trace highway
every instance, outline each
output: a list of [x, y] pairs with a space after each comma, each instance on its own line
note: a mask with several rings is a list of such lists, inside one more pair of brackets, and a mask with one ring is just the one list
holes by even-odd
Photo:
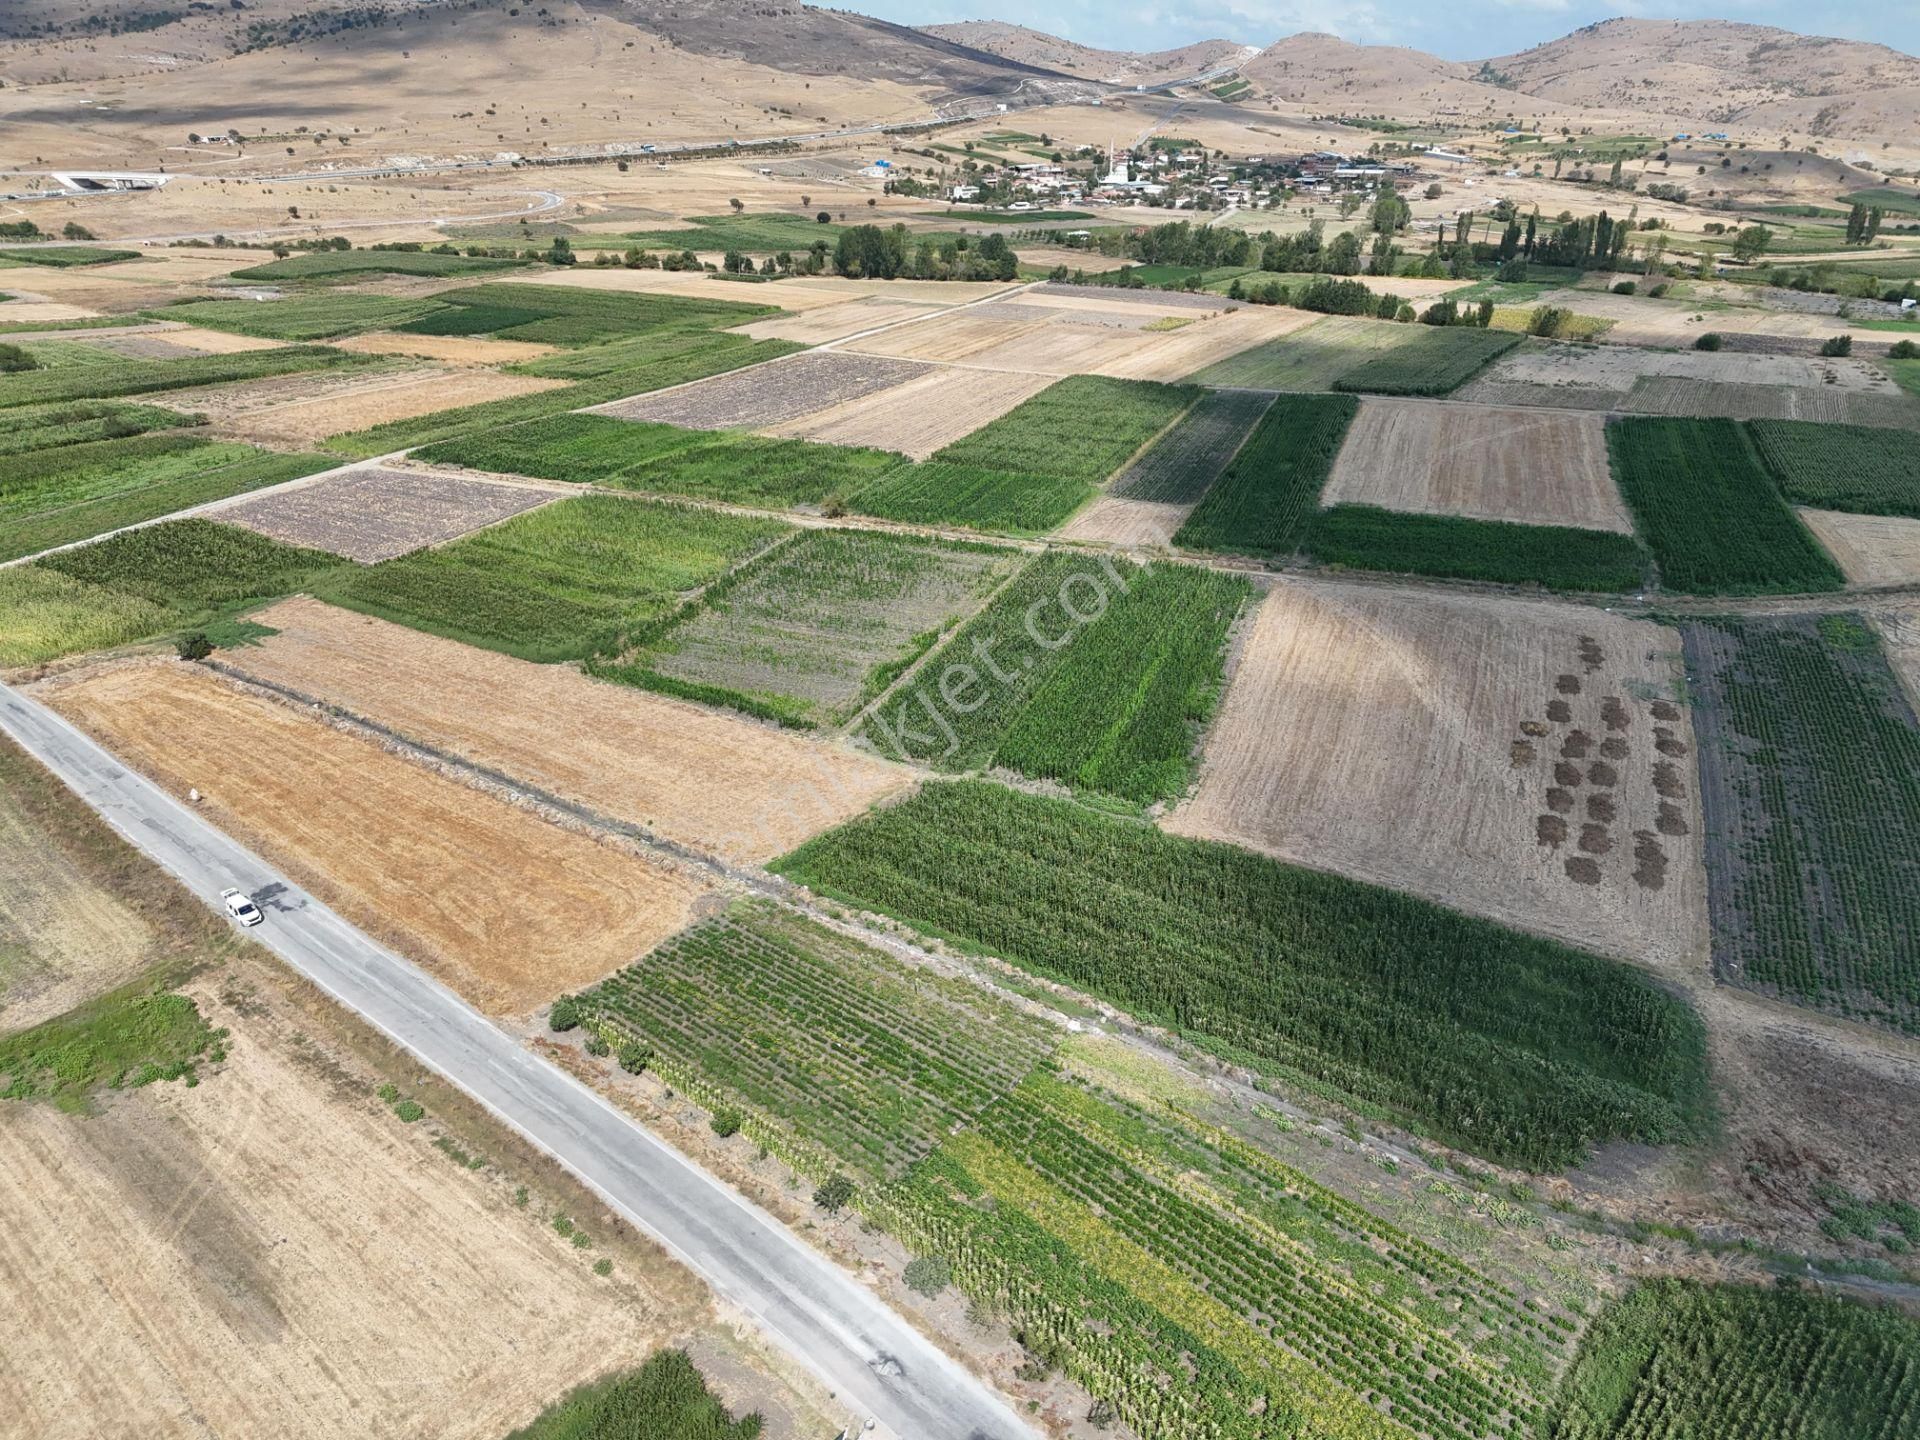
[[0, 728], [56, 774], [123, 836], [216, 910], [222, 888], [237, 886], [255, 897], [267, 920], [249, 933], [322, 990], [476, 1099], [508, 1125], [561, 1164], [757, 1323], [767, 1337], [818, 1377], [853, 1416], [855, 1431], [870, 1417], [877, 1423], [867, 1435], [905, 1440], [1038, 1440], [1001, 1397], [949, 1358], [849, 1274], [591, 1090], [537, 1055], [403, 958], [372, 940], [35, 700], [0, 684]]

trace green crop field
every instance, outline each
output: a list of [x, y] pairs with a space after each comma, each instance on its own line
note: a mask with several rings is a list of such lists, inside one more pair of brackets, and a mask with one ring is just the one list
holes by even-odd
[[1034, 1353], [1044, 1353], [1141, 1434], [1201, 1434], [1255, 1440], [1279, 1421], [1330, 1440], [1445, 1440], [1526, 1434], [1543, 1415], [1563, 1320], [1549, 1303], [1529, 1302], [1260, 1150], [1167, 1102], [1148, 1108], [1056, 1069], [1058, 1035], [991, 991], [911, 966], [764, 902], [745, 902], [695, 926], [578, 998], [583, 1024], [705, 1108], [737, 1112], [744, 1136], [816, 1180], [838, 1172], [854, 1182], [853, 1205], [917, 1254], [941, 1260], [962, 1293], [1000, 1308]]
[[0, 560], [10, 559], [324, 469], [338, 463], [329, 456], [273, 453], [242, 444], [211, 443], [195, 435], [174, 433], [101, 440], [0, 458]]
[[0, 458], [40, 451], [50, 451], [93, 442], [127, 438], [156, 430], [176, 428], [198, 423], [197, 417], [156, 406], [100, 400], [87, 400], [17, 408], [8, 413], [6, 432], [0, 435]]
[[629, 631], [669, 610], [682, 593], [715, 580], [729, 567], [785, 533], [786, 527], [774, 521], [609, 496], [586, 495], [533, 510], [441, 548], [422, 550], [385, 563], [341, 573], [318, 591], [327, 600], [412, 627], [531, 660], [557, 662], [622, 649]]
[[761, 1417], [755, 1412], [734, 1420], [720, 1399], [709, 1391], [704, 1378], [684, 1350], [657, 1351], [638, 1370], [608, 1376], [575, 1389], [523, 1428], [515, 1430], [506, 1440], [758, 1440], [763, 1433]]
[[604, 343], [671, 328], [719, 328], [778, 313], [778, 306], [675, 295], [616, 292], [530, 283], [486, 283], [437, 294], [434, 305], [447, 307], [395, 326], [411, 334], [492, 334], [502, 338], [572, 347]]
[[1920, 215], [1920, 194], [1897, 189], [1890, 185], [1846, 193], [1838, 198], [1841, 203], [1849, 206], [1856, 204], [1880, 208], [1888, 214]]
[[434, 301], [348, 293], [321, 293], [267, 301], [239, 299], [194, 301], [145, 312], [150, 318], [181, 321], [207, 328], [259, 337], [292, 341], [314, 341], [381, 329], [392, 329], [440, 308]]
[[1496, 522], [1449, 515], [1419, 514], [1360, 505], [1337, 505], [1313, 519], [1307, 544], [1313, 558], [1323, 564], [1401, 574], [1416, 574], [1507, 584], [1532, 584], [1563, 591], [1614, 592], [1638, 589], [1644, 582], [1648, 557], [1632, 537], [1593, 529]]
[[357, 250], [349, 251], [323, 251], [294, 255], [233, 273], [234, 280], [271, 283], [288, 282], [346, 283], [373, 275], [385, 274], [434, 277], [461, 276], [513, 268], [530, 263], [520, 259], [438, 254], [429, 252]]
[[[784, 251], [805, 252], [817, 241], [835, 244], [844, 226], [818, 223], [811, 214], [761, 213], [691, 217], [688, 228], [644, 230], [614, 234], [582, 234], [572, 243], [581, 248], [623, 249], [635, 247], [643, 250], [713, 252], [732, 250], [756, 253]], [[825, 202], [818, 209], [831, 208]]]
[[915, 523], [948, 523], [1013, 533], [1043, 533], [1057, 527], [1093, 494], [1092, 490], [1184, 412], [1201, 393], [1193, 387], [1075, 375], [1059, 381], [912, 469], [902, 468], [849, 499], [859, 512]]
[[1696, 1135], [1707, 1107], [1704, 1030], [1691, 1008], [1631, 968], [1385, 889], [1281, 864], [1229, 846], [1168, 836], [1146, 825], [982, 782], [931, 784], [913, 798], [826, 833], [772, 867], [818, 892], [897, 917], [1089, 992], [1214, 1051], [1315, 1089], [1332, 1090], [1498, 1160], [1538, 1167], [1562, 1168], [1613, 1139], [1670, 1144]]
[[916, 675], [869, 716], [862, 733], [881, 753], [955, 771], [994, 765], [1143, 804], [1178, 795], [1185, 787], [1196, 739], [1216, 700], [1227, 632], [1251, 590], [1241, 578], [1170, 563], [1146, 569], [1077, 553], [1051, 552], [1034, 561]]
[[1255, 392], [1209, 391], [1168, 431], [1111, 483], [1109, 493], [1131, 499], [1188, 504], [1198, 501], [1252, 433], [1271, 403], [1269, 395]]
[[1610, 421], [1606, 431], [1614, 477], [1660, 570], [1663, 587], [1685, 593], [1739, 595], [1837, 590], [1843, 585], [1841, 573], [1783, 500], [1740, 425], [1732, 420], [1629, 417]]
[[1838, 424], [1765, 420], [1749, 422], [1747, 429], [1787, 501], [1822, 509], [1920, 518], [1920, 445], [1908, 431]]
[[814, 529], [709, 588], [697, 609], [664, 623], [658, 634], [643, 637], [640, 657], [618, 667], [597, 666], [595, 673], [801, 725], [830, 724], [847, 718], [936, 641], [942, 631], [968, 616], [1026, 558], [1017, 550], [864, 532]]
[[1548, 1432], [1552, 1440], [1707, 1440], [1711, 1437], [1763, 1437], [1767, 1440], [1902, 1440], [1920, 1432], [1920, 1322], [1891, 1307], [1878, 1308], [1797, 1288], [1705, 1285], [1679, 1278], [1646, 1281], [1601, 1316], [1586, 1338], [1565, 1383], [1565, 1397]]
[[65, 268], [98, 265], [139, 258], [139, 251], [83, 246], [61, 246], [57, 247], [21, 247], [0, 249], [0, 261], [58, 268]]
[[34, 562], [36, 568], [57, 572], [69, 578], [170, 608], [184, 619], [243, 603], [290, 593], [318, 576], [343, 564], [341, 558], [324, 552], [287, 545], [251, 531], [201, 518], [185, 518], [129, 531]]
[[1793, 1001], [1920, 1034], [1920, 889], [1912, 881], [1920, 856], [1920, 727], [1876, 637], [1857, 617], [1843, 614], [1701, 621], [1683, 627], [1706, 804], [1715, 967], [1723, 977]]
[[1899, 360], [1888, 359], [1881, 362], [1886, 369], [1901, 388], [1911, 394], [1920, 395], [1920, 359], [1911, 359]]
[[1326, 391], [1368, 358], [1413, 342], [1419, 327], [1351, 316], [1330, 316], [1289, 335], [1279, 337], [1214, 363], [1186, 378], [1191, 382], [1209, 386], [1286, 391]]
[[1520, 335], [1466, 326], [1414, 326], [1412, 339], [1377, 355], [1342, 374], [1331, 387], [1342, 392], [1434, 397], [1450, 393], [1520, 342]]
[[176, 617], [166, 607], [31, 565], [0, 569], [0, 667], [34, 664], [63, 655], [131, 642], [167, 630]]
[[372, 358], [321, 346], [292, 346], [227, 355], [208, 355], [161, 361], [135, 361], [113, 357], [112, 363], [77, 365], [0, 375], [0, 409], [90, 399], [119, 397], [314, 370], [375, 363]]
[[985, 209], [950, 209], [939, 213], [940, 218], [965, 222], [1003, 225], [1037, 223], [1050, 221], [1089, 220], [1095, 218], [1090, 212], [1054, 209], [1018, 211]]
[[[567, 373], [550, 367], [563, 360], [579, 360], [587, 375], [573, 384], [533, 394], [453, 408], [329, 437], [324, 447], [343, 456], [361, 458], [474, 435], [745, 367], [800, 348], [783, 341], [753, 341], [737, 336], [666, 331], [513, 367], [516, 372], [560, 376]], [[602, 370], [597, 363], [618, 351], [618, 363]]]
[[1350, 396], [1283, 395], [1272, 404], [1246, 442], [1174, 537], [1175, 544], [1190, 549], [1282, 557], [1293, 553], [1304, 544], [1317, 515], [1320, 494], [1359, 404]]

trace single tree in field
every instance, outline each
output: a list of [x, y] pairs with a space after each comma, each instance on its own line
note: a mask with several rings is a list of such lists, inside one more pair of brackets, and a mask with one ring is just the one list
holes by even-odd
[[744, 204], [739, 198], [734, 197], [729, 199], [729, 204], [733, 212], [737, 214], [744, 210]]

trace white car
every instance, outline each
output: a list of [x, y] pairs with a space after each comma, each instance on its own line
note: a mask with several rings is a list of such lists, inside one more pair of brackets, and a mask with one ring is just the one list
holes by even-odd
[[222, 900], [229, 915], [245, 927], [260, 924], [264, 918], [263, 914], [247, 894], [237, 889], [229, 888], [222, 892]]

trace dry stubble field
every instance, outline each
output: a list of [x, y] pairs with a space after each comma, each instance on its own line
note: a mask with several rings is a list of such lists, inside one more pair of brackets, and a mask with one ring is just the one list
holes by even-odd
[[780, 339], [808, 345], [815, 345], [844, 338], [873, 328], [936, 313], [940, 307], [923, 303], [895, 302], [880, 298], [850, 300], [793, 314], [767, 318], [736, 327], [735, 332], [757, 339]]
[[855, 815], [909, 783], [910, 772], [840, 746], [589, 677], [570, 667], [539, 665], [480, 650], [300, 597], [273, 606], [254, 617], [281, 633], [221, 657], [238, 670], [333, 705], [442, 751], [452, 753], [679, 843], [740, 863], [760, 863]]
[[43, 1103], [0, 1107], [0, 1283], [13, 1321], [33, 1333], [0, 1368], [0, 1414], [9, 1433], [61, 1440], [110, 1435], [147, 1437], [372, 1435], [497, 1440], [575, 1382], [640, 1360], [703, 1322], [707, 1301], [694, 1279], [662, 1256], [601, 1279], [590, 1271], [595, 1252], [574, 1250], [533, 1210], [516, 1209], [504, 1178], [470, 1173], [431, 1148], [427, 1124], [406, 1127], [294, 1022], [270, 1025], [257, 998], [222, 997], [226, 985], [201, 980], [190, 991], [212, 1024], [232, 1029], [228, 1059], [195, 1088], [162, 1084], [112, 1097], [97, 1116], [67, 1115]]
[[1633, 525], [1610, 474], [1602, 416], [1508, 409], [1426, 401], [1364, 399], [1335, 464], [1321, 503], [1357, 503], [1398, 510], [1532, 524], [1583, 527], [1631, 534]]
[[1610, 954], [1680, 966], [1703, 964], [1709, 943], [1691, 726], [1678, 704], [1679, 638], [1659, 627], [1582, 608], [1475, 596], [1399, 595], [1374, 587], [1281, 580], [1258, 610], [1203, 756], [1198, 789], [1165, 823], [1174, 832], [1230, 841], [1288, 859], [1387, 885]]
[[1002, 373], [958, 367], [941, 367], [903, 385], [767, 428], [768, 433], [842, 445], [879, 447], [921, 460], [995, 419], [1053, 383], [1053, 376], [1014, 372]]
[[872, 397], [928, 375], [929, 366], [847, 352], [807, 352], [695, 383], [615, 402], [596, 412], [622, 419], [662, 423], [697, 429], [764, 428], [794, 421], [859, 399]]
[[179, 798], [198, 787], [201, 813], [366, 929], [493, 1014], [520, 1014], [611, 972], [688, 923], [703, 890], [696, 882], [632, 852], [565, 829], [198, 667], [163, 661], [78, 674], [51, 683], [40, 697]]
[[334, 348], [358, 353], [420, 357], [460, 366], [480, 366], [528, 361], [555, 353], [556, 347], [544, 344], [470, 336], [413, 335], [394, 332], [370, 332], [333, 341]]
[[1920, 519], [1867, 515], [1802, 508], [1798, 515], [1834, 558], [1849, 583], [1863, 588], [1920, 584]]
[[443, 543], [574, 492], [568, 486], [486, 481], [423, 470], [368, 467], [342, 471], [220, 508], [216, 517], [293, 545], [324, 550], [369, 565], [430, 545]]

